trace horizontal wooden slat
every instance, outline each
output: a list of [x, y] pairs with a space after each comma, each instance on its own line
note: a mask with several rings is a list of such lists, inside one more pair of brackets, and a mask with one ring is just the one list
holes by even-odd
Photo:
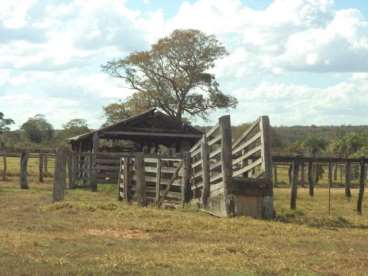
[[207, 130], [206, 137], [208, 137], [212, 136], [215, 132], [219, 130], [220, 126], [219, 128], [219, 124], [216, 124], [213, 128], [208, 131]]
[[210, 165], [210, 169], [211, 171], [221, 166], [222, 162], [221, 160], [215, 163], [211, 164]]
[[214, 158], [216, 156], [221, 153], [221, 148], [218, 149], [210, 153], [209, 156], [210, 159]]
[[213, 140], [208, 141], [208, 146], [212, 146], [212, 145], [217, 143], [221, 141], [222, 137], [220, 134], [219, 135], [212, 139]]
[[211, 175], [210, 180], [211, 183], [219, 180], [222, 178], [223, 178], [223, 173], [220, 173], [214, 176], [212, 176]]
[[202, 160], [200, 160], [192, 164], [192, 167], [193, 169], [201, 165], [202, 165]]
[[246, 138], [256, 126], [258, 126], [260, 122], [260, 119], [258, 119], [241, 135], [233, 144], [233, 149], [235, 149], [240, 143], [241, 145], [242, 140]]
[[236, 171], [233, 171], [233, 175], [234, 177], [242, 175], [242, 174], [247, 172], [253, 169], [262, 163], [262, 159], [260, 157], [259, 159], [248, 165]]
[[242, 144], [240, 145], [232, 151], [233, 155], [235, 155], [256, 141], [261, 138], [262, 133], [260, 132], [258, 133], [248, 140]]
[[262, 145], [260, 145], [252, 149], [245, 154], [234, 160], [233, 161], [233, 165], [234, 165], [248, 158], [254, 154], [262, 150]]

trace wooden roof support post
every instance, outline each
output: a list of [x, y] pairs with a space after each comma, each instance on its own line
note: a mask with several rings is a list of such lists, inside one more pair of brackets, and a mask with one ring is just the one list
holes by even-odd
[[359, 191], [357, 205], [357, 210], [358, 214], [362, 214], [363, 210], [363, 201], [365, 186], [366, 171], [365, 168], [365, 160], [363, 157], [362, 160], [360, 162], [360, 174]]
[[202, 174], [203, 186], [201, 200], [202, 207], [205, 208], [207, 207], [208, 199], [208, 198], [210, 194], [210, 185], [209, 164], [209, 152], [208, 143], [206, 135], [204, 135], [202, 140], [201, 142], [201, 146]]
[[293, 161], [292, 168], [292, 175], [291, 195], [290, 208], [294, 210], [296, 209], [297, 193], [297, 182], [298, 176], [299, 162], [298, 157]]
[[351, 185], [351, 162], [349, 161], [347, 161], [345, 165], [345, 196], [350, 198], [351, 196], [351, 189], [350, 191]]
[[221, 165], [222, 169], [224, 189], [225, 206], [226, 216], [234, 216], [235, 210], [234, 201], [232, 195], [230, 195], [229, 190], [231, 190], [232, 180], [232, 144], [231, 123], [230, 116], [228, 115], [220, 118], [219, 121], [220, 131], [222, 136], [221, 151], [221, 160], [222, 164]]

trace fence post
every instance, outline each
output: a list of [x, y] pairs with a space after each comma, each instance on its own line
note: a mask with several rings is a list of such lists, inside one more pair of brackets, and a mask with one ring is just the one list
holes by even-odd
[[308, 161], [308, 179], [309, 191], [309, 195], [313, 197], [314, 195], [314, 187], [313, 170], [313, 163], [312, 161]]
[[297, 182], [298, 176], [299, 162], [298, 157], [296, 157], [293, 162], [292, 165], [292, 176], [291, 195], [290, 208], [294, 210], [295, 208], [296, 210], [297, 192]]
[[[328, 212], [329, 216], [331, 212], [331, 189], [333, 181], [333, 165], [331, 161], [329, 161], [328, 164]], [[338, 164], [335, 164], [335, 168], [337, 165]]]
[[362, 214], [363, 208], [363, 199], [365, 187], [365, 172], [366, 174], [365, 167], [365, 160], [363, 157], [362, 160], [360, 162], [360, 174], [359, 191], [357, 205], [357, 212], [360, 214]]
[[48, 176], [48, 155], [49, 154], [45, 153], [43, 158], [44, 158], [43, 160], [44, 170], [43, 170], [46, 177]]
[[351, 189], [350, 191], [351, 183], [351, 162], [349, 161], [347, 161], [345, 167], [345, 196], [347, 197], [351, 197]]
[[54, 174], [53, 197], [53, 202], [62, 201], [64, 198], [64, 193], [66, 178], [66, 150], [62, 148], [59, 148], [56, 153], [55, 168]]
[[89, 163], [89, 179], [90, 183], [89, 184], [92, 192], [97, 192], [97, 187], [96, 170], [96, 154], [95, 152], [91, 152], [90, 154]]
[[155, 195], [155, 202], [158, 207], [159, 205], [160, 201], [160, 197], [161, 189], [160, 191], [161, 181], [161, 159], [159, 156], [157, 159], [156, 177]]
[[209, 154], [208, 143], [206, 135], [204, 135], [202, 140], [201, 143], [201, 151], [202, 167], [202, 171], [203, 187], [201, 201], [202, 206], [205, 208], [207, 207], [208, 199], [210, 192], [210, 186], [209, 165]]
[[300, 181], [301, 187], [303, 187], [304, 189], [305, 185], [305, 163], [302, 159], [300, 167], [301, 172]]
[[140, 152], [136, 153], [135, 160], [136, 183], [136, 195], [137, 201], [139, 205], [144, 206], [145, 204], [145, 177], [144, 158], [144, 154]]
[[233, 216], [235, 212], [234, 208], [235, 209], [233, 197], [230, 195], [229, 190], [231, 189], [232, 181], [232, 143], [231, 126], [230, 115], [221, 117], [219, 120], [220, 130], [222, 136], [221, 151], [221, 157], [222, 165], [221, 163], [223, 177], [224, 191], [225, 204], [226, 216]]
[[44, 182], [43, 175], [43, 155], [40, 151], [39, 156], [39, 182], [42, 183]]
[[3, 181], [6, 181], [7, 179], [7, 158], [5, 150], [3, 153], [3, 173], [2, 177]]
[[68, 179], [69, 189], [74, 189], [75, 187], [75, 170], [74, 172], [75, 166], [74, 164], [75, 160], [73, 151], [69, 151], [68, 154], [68, 162], [67, 160], [68, 166]]
[[123, 188], [124, 198], [126, 201], [130, 201], [129, 194], [129, 188], [131, 179], [130, 178], [130, 158], [128, 157], [124, 157], [123, 162], [124, 162], [123, 167], [124, 165], [124, 177]]
[[183, 183], [182, 184], [182, 204], [188, 203], [190, 200], [191, 194], [190, 196], [191, 189], [190, 185], [191, 167], [191, 159], [190, 154], [191, 153], [188, 152], [184, 153], [183, 166], [183, 175], [182, 179]]
[[273, 183], [274, 187], [277, 187], [278, 183], [278, 175], [277, 166], [278, 165], [274, 164], [273, 168], [274, 172], [273, 170], [273, 176], [274, 180]]
[[21, 154], [20, 159], [20, 185], [21, 189], [29, 189], [28, 182], [28, 172], [27, 174], [28, 161], [29, 155], [27, 151], [23, 151]]

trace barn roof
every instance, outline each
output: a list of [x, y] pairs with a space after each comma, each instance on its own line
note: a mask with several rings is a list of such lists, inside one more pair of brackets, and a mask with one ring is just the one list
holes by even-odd
[[199, 130], [185, 123], [182, 123], [174, 119], [154, 108], [152, 108], [144, 112], [120, 121], [114, 124], [80, 135], [68, 139], [70, 142], [83, 141], [92, 139], [95, 133], [98, 133], [99, 137], [104, 138], [129, 138], [145, 136], [147, 139], [161, 137], [163, 138], [200, 139], [203, 133]]

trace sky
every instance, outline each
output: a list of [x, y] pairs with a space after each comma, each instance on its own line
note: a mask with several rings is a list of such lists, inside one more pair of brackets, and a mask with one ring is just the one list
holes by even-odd
[[73, 118], [82, 118], [87, 120], [91, 128], [97, 128], [104, 122], [102, 106], [122, 100], [134, 93], [120, 80], [114, 79], [101, 71], [101, 65], [112, 59], [123, 58], [133, 51], [145, 50], [160, 38], [168, 35], [175, 29], [193, 28], [216, 36], [227, 48], [229, 55], [217, 62], [213, 70], [223, 92], [238, 97], [239, 103], [236, 109], [212, 112], [207, 123], [195, 119], [194, 124], [213, 124], [219, 116], [230, 113], [233, 125], [255, 120], [258, 116], [269, 115], [272, 125], [368, 125], [368, 0], [192, 0], [188, 1], [160, 0], [15, 0], [0, 2], [0, 112], [15, 120], [14, 129], [36, 114], [43, 114], [57, 129]]

